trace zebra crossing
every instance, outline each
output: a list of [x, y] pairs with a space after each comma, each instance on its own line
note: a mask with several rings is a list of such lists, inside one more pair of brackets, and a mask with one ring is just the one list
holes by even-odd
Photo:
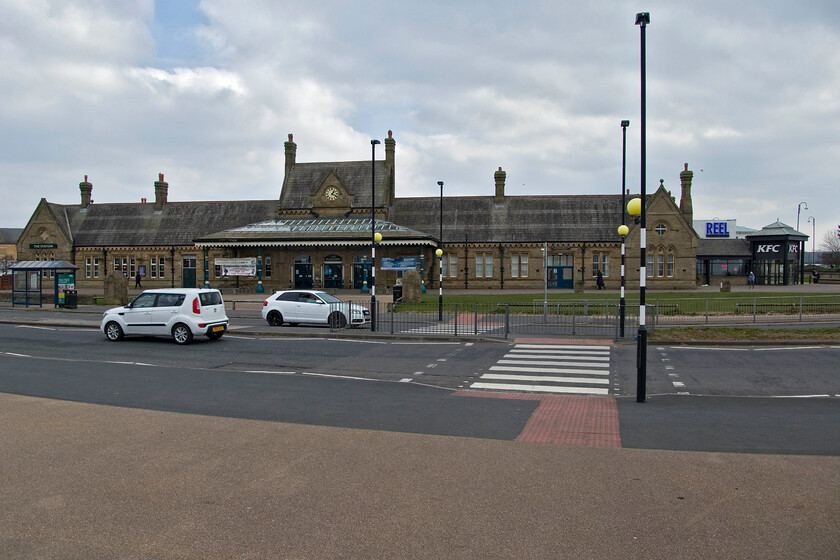
[[610, 345], [534, 344], [516, 344], [512, 349], [489, 368], [489, 372], [482, 375], [470, 385], [470, 389], [588, 395], [609, 395], [610, 375]]

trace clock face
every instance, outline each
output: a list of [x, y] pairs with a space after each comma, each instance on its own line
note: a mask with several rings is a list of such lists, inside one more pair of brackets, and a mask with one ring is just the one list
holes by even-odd
[[325, 194], [326, 198], [332, 201], [336, 200], [339, 196], [339, 192], [337, 188], [333, 187], [329, 187], [325, 192]]

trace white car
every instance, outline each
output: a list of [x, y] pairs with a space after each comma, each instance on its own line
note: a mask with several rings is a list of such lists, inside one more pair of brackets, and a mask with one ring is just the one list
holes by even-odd
[[189, 344], [195, 336], [206, 336], [212, 340], [218, 340], [226, 331], [229, 323], [221, 293], [214, 289], [174, 288], [172, 289], [156, 289], [144, 291], [126, 306], [110, 309], [104, 312], [100, 328], [109, 341], [119, 341], [126, 335], [148, 335], [171, 336], [177, 344]]
[[301, 290], [278, 291], [263, 302], [262, 316], [271, 326], [280, 326], [285, 323], [295, 325], [300, 323], [329, 325], [334, 328], [365, 325], [370, 323], [370, 311], [363, 306], [343, 301], [323, 291]]

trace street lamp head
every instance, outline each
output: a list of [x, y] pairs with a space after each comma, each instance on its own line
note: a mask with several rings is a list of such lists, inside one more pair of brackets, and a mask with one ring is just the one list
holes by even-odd
[[437, 184], [442, 187], [443, 187], [444, 183], [443, 181], [438, 181]]
[[371, 142], [372, 145], [377, 145], [381, 143], [380, 141], [376, 139], [372, 139]]
[[442, 256], [443, 252], [442, 249], [438, 248], [435, 252], [435, 253], [438, 257]]
[[627, 204], [627, 210], [630, 215], [635, 216], [641, 215], [642, 206], [641, 202], [641, 198], [632, 198]]
[[628, 120], [622, 120], [621, 123], [621, 127], [624, 128], [628, 127], [630, 125], [630, 121]]
[[618, 231], [619, 235], [624, 236], [628, 235], [629, 231], [629, 229], [626, 225], [623, 225], [619, 226]]
[[636, 20], [635, 24], [644, 27], [650, 23], [650, 17], [649, 12], [642, 12], [636, 14]]
[[374, 241], [377, 242], [377, 243], [382, 241], [382, 235], [378, 232], [377, 231], [374, 235]]

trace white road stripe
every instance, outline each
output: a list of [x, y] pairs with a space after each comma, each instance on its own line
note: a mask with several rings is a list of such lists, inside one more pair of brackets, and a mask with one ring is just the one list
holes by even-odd
[[594, 350], [609, 351], [612, 346], [602, 345], [574, 345], [552, 344], [517, 344], [516, 348], [549, 349], [560, 349], [573, 351], [574, 350]]
[[549, 373], [572, 374], [609, 375], [609, 370], [588, 370], [559, 368], [537, 367], [492, 366], [488, 369], [492, 371], [516, 371], [526, 373]]
[[534, 360], [510, 360], [500, 359], [495, 363], [500, 364], [517, 365], [515, 364], [528, 365], [562, 366], [588, 367], [601, 368], [608, 364], [600, 363], [591, 363], [570, 362], [556, 361]]
[[530, 385], [491, 383], [476, 382], [469, 387], [472, 389], [490, 389], [506, 391], [531, 392], [565, 393], [580, 394], [586, 394], [609, 395], [609, 389], [576, 387], [534, 385]]
[[610, 355], [598, 356], [588, 356], [557, 354], [523, 354], [510, 352], [504, 356], [505, 358], [528, 359], [534, 359], [555, 360], [559, 359], [585, 361], [610, 361]]
[[593, 384], [600, 385], [609, 383], [609, 379], [586, 378], [576, 377], [533, 376], [519, 375], [493, 374], [486, 374], [481, 376], [481, 380], [515, 380], [537, 382], [564, 383], [589, 384]]

